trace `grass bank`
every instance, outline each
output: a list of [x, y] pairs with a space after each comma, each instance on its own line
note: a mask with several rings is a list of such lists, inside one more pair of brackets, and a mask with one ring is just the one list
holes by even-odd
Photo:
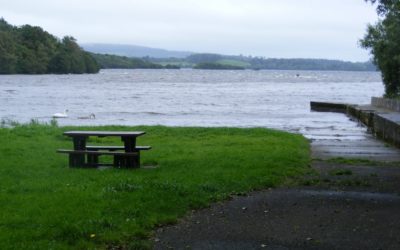
[[[176, 222], [177, 218], [182, 216], [190, 210], [205, 207], [212, 202], [228, 198], [231, 195], [274, 186], [281, 184], [289, 177], [300, 175], [308, 170], [309, 158], [309, 145], [302, 136], [267, 129], [205, 128], [176, 128], [157, 126], [135, 127], [110, 126], [102, 127], [62, 127], [31, 124], [29, 125], [18, 125], [14, 128], [0, 128], [0, 249], [85, 249], [124, 248], [128, 249], [145, 248], [151, 246], [149, 238], [153, 229], [157, 226]], [[86, 169], [69, 169], [66, 155], [56, 154], [56, 148], [72, 148], [72, 142], [61, 134], [64, 130], [143, 130], [148, 133], [138, 139], [138, 145], [151, 145], [153, 149], [142, 154], [142, 164], [158, 167], [132, 170], [108, 169], [104, 170]], [[116, 138], [94, 139], [89, 143], [121, 144]]]

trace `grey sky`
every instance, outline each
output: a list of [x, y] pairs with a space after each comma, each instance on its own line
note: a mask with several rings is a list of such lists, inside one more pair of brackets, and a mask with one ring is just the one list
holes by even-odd
[[0, 15], [13, 25], [29, 24], [40, 26], [56, 36], [72, 35], [81, 43], [114, 43], [140, 45], [175, 50], [185, 50], [197, 52], [211, 52], [227, 54], [239, 54], [270, 57], [297, 58], [319, 58], [340, 59], [354, 61], [364, 61], [369, 59], [369, 53], [358, 46], [358, 41], [364, 34], [367, 23], [374, 23], [377, 19], [374, 7], [361, 0], [201, 0], [113, 0], [106, 1], [81, 0], [0, 0]]

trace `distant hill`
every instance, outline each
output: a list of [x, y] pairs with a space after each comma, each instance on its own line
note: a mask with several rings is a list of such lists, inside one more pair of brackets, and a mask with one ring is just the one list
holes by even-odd
[[[152, 48], [142, 46], [94, 43], [92, 44], [80, 44], [87, 51], [94, 53], [97, 60], [103, 68], [150, 68], [169, 67], [184, 68], [211, 69], [252, 69], [257, 70], [261, 69], [276, 70], [320, 70], [343, 71], [377, 71], [376, 66], [369, 62], [349, 62], [337, 60], [297, 58], [290, 59], [278, 58], [270, 58], [246, 56], [240, 56], [205, 53], [198, 53], [179, 51], [170, 51], [162, 49]], [[102, 57], [98, 54], [108, 55]]]
[[195, 53], [191, 52], [181, 51], [172, 51], [163, 49], [153, 48], [142, 46], [133, 45], [115, 44], [92, 43], [80, 44], [80, 46], [85, 50], [93, 53], [102, 54], [111, 54], [121, 56], [143, 58], [141, 57], [164, 58], [185, 58], [190, 55]]

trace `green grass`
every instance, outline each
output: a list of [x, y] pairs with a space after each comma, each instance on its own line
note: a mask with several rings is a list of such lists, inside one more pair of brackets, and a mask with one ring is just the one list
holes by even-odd
[[238, 60], [226, 59], [222, 59], [215, 62], [222, 64], [235, 66], [242, 67], [247, 68], [245, 67], [250, 67], [251, 65], [250, 63]]
[[[192, 209], [207, 207], [210, 203], [228, 198], [232, 195], [279, 185], [289, 178], [303, 174], [309, 169], [309, 145], [303, 136], [259, 128], [249, 129], [223, 128], [177, 128], [159, 126], [137, 127], [110, 126], [104, 127], [61, 127], [32, 123], [28, 125], [18, 125], [14, 128], [0, 128], [0, 249], [139, 249], [151, 247], [150, 237], [153, 230], [158, 226], [174, 223]], [[148, 134], [138, 138], [138, 145], [151, 145], [153, 149], [142, 153], [142, 165], [158, 166], [153, 169], [142, 168], [137, 170], [109, 169], [104, 170], [88, 169], [72, 169], [68, 167], [68, 156], [54, 152], [59, 148], [72, 148], [72, 141], [61, 134], [67, 130], [144, 130]], [[89, 144], [102, 143], [106, 145], [121, 144], [120, 140], [113, 138], [92, 138]]]
[[163, 66], [169, 65], [173, 65], [185, 68], [191, 67], [194, 65], [192, 64], [187, 62], [181, 61], [183, 62], [166, 61], [161, 61], [163, 62], [157, 62], [157, 64], [161, 64]]

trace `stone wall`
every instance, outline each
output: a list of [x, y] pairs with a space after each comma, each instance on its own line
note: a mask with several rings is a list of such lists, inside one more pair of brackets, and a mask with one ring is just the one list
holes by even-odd
[[388, 109], [393, 111], [400, 112], [400, 100], [391, 99], [385, 98], [376, 97], [372, 97], [371, 100], [371, 105], [375, 106], [376, 107]]
[[393, 144], [398, 147], [400, 147], [400, 125], [392, 120], [382, 115], [378, 114], [374, 116], [373, 125], [373, 131], [376, 136], [388, 142]]
[[390, 99], [373, 97], [371, 101], [371, 105], [352, 105], [340, 103], [311, 102], [311, 108], [313, 111], [328, 112], [337, 112], [344, 113], [355, 118], [367, 126], [372, 133], [378, 137], [400, 148], [400, 100], [396, 100]]
[[356, 118], [363, 123], [368, 126], [371, 131], [378, 137], [400, 148], [400, 100], [372, 97], [371, 101], [371, 105], [368, 106], [349, 105], [346, 113]]
[[329, 112], [346, 113], [347, 108], [348, 104], [340, 103], [335, 103], [321, 102], [317, 102], [311, 101], [310, 103], [311, 109], [312, 111], [325, 112]]

